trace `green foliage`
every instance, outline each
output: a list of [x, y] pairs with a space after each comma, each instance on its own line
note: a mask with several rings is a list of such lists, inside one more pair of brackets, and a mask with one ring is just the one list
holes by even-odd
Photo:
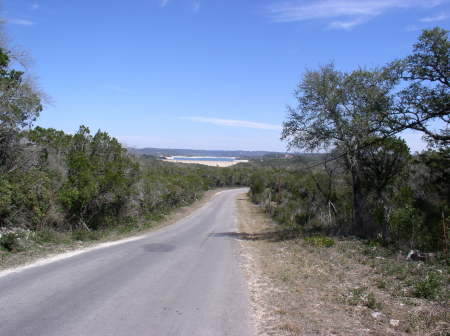
[[265, 189], [265, 184], [263, 176], [259, 174], [253, 174], [251, 178], [250, 189], [250, 193], [252, 196], [252, 201], [256, 203], [258, 203], [259, 202], [258, 195], [262, 194]]
[[4, 173], [16, 169], [21, 152], [20, 139], [20, 131], [24, 128], [32, 124], [42, 110], [40, 95], [32, 86], [31, 82], [24, 77], [24, 73], [10, 68], [10, 57], [8, 51], [0, 47], [0, 173]]
[[66, 134], [62, 131], [59, 131], [52, 128], [46, 129], [38, 126], [33, 129], [29, 130], [26, 134], [27, 138], [32, 142], [39, 145], [43, 146], [47, 149], [52, 149], [58, 152], [63, 152], [67, 149], [70, 144], [71, 140], [71, 136]]
[[87, 228], [97, 228], [107, 223], [107, 217], [117, 216], [126, 203], [126, 198], [131, 196], [133, 191], [132, 186], [136, 181], [138, 176], [138, 166], [128, 155], [116, 139], [110, 137], [107, 133], [99, 131], [92, 137], [87, 127], [81, 126], [78, 132], [72, 137], [67, 150], [66, 161], [68, 171], [67, 178], [60, 191], [59, 196], [61, 203], [69, 215], [69, 219], [73, 222], [75, 226]]
[[[323, 165], [315, 163], [305, 170], [301, 159], [284, 165], [274, 163], [274, 158], [261, 163], [250, 181], [250, 197], [286, 227], [316, 232], [348, 234], [395, 244], [397, 248], [417, 248], [423, 250], [448, 250], [448, 238], [450, 159], [448, 145], [448, 126], [437, 132], [428, 127], [429, 120], [439, 120], [447, 126], [449, 122], [449, 69], [450, 45], [447, 31], [439, 28], [424, 31], [413, 48], [413, 54], [382, 69], [359, 69], [346, 73], [338, 70], [331, 64], [305, 73], [295, 92], [297, 105], [288, 108], [288, 117], [283, 126], [282, 138], [288, 141], [291, 148], [313, 151], [334, 148], [331, 158], [322, 160]], [[406, 127], [424, 132], [437, 150], [426, 152], [412, 157], [404, 141], [394, 136]]]
[[[383, 244], [391, 244], [398, 248], [435, 251], [443, 248], [445, 241], [443, 234], [443, 214], [448, 213], [448, 165], [447, 151], [430, 152], [410, 157], [404, 142], [393, 138], [383, 149], [381, 142], [364, 154], [374, 157], [373, 165], [366, 160], [361, 167], [363, 190], [366, 194], [367, 208], [366, 215], [371, 224], [373, 240]], [[301, 162], [291, 163], [286, 168], [274, 167], [273, 162], [269, 167], [263, 162], [253, 162], [252, 167], [253, 176], [250, 180], [250, 195], [252, 200], [260, 204], [266, 212], [272, 216], [287, 229], [320, 234], [344, 234], [349, 232], [349, 224], [352, 220], [352, 191], [348, 174], [340, 167], [338, 162], [333, 166], [317, 167], [312, 171], [303, 171]], [[394, 151], [397, 145], [399, 152]]]
[[10, 183], [6, 178], [5, 176], [0, 176], [0, 218], [4, 218], [9, 214], [11, 210], [14, 190]]
[[29, 228], [36, 232], [33, 236], [36, 242], [46, 244], [59, 242], [65, 236], [58, 237], [58, 232], [71, 232], [71, 238], [78, 240], [95, 240], [100, 238], [104, 232], [116, 231], [122, 233], [130, 232], [137, 228], [149, 227], [174, 208], [187, 205], [200, 198], [204, 191], [216, 187], [245, 185], [249, 183], [251, 172], [247, 168], [231, 169], [222, 169], [197, 165], [179, 165], [146, 158], [141, 159], [130, 156], [117, 140], [111, 137], [107, 133], [99, 131], [93, 135], [87, 127], [81, 126], [76, 134], [68, 135], [60, 131], [38, 127], [21, 133], [29, 141], [23, 144], [23, 150], [28, 152], [33, 164], [24, 169], [17, 169], [14, 173], [0, 174], [0, 229], [9, 228]]
[[101, 232], [97, 231], [90, 231], [83, 229], [80, 229], [73, 231], [71, 235], [72, 239], [78, 241], [92, 241], [99, 240], [101, 237]]
[[[314, 71], [307, 71], [298, 85], [295, 95], [297, 106], [288, 108], [288, 118], [283, 127], [282, 138], [289, 142], [290, 147], [305, 150], [321, 150], [334, 147], [341, 158], [341, 166], [351, 176], [352, 200], [352, 223], [349, 233], [363, 237], [375, 237], [377, 233], [372, 222], [367, 215], [369, 205], [368, 185], [381, 194], [397, 173], [398, 166], [403, 162], [403, 152], [409, 153], [405, 143], [395, 139], [382, 139], [386, 126], [381, 122], [382, 116], [393, 109], [392, 91], [397, 81], [380, 70], [371, 71], [359, 69], [348, 73], [340, 72], [331, 64]], [[375, 174], [377, 179], [371, 179]]]
[[[450, 132], [448, 127], [450, 122], [449, 115], [450, 87], [450, 71], [448, 65], [450, 61], [450, 42], [448, 38], [448, 31], [441, 28], [436, 28], [424, 30], [413, 48], [413, 53], [404, 59], [390, 64], [387, 69], [399, 82], [401, 89], [396, 95], [395, 109], [385, 116], [391, 128], [395, 130], [408, 128], [420, 131], [426, 136], [432, 146], [446, 148], [450, 143]], [[434, 129], [432, 121], [438, 121], [445, 125], [438, 130]]]
[[[56, 243], [65, 236], [58, 237], [58, 232], [71, 232], [72, 239], [83, 240], [92, 240], [99, 239], [103, 232], [115, 231], [124, 233], [139, 228], [151, 226], [174, 208], [187, 205], [200, 198], [204, 191], [215, 187], [248, 185], [252, 172], [247, 168], [222, 169], [197, 165], [182, 165], [164, 162], [146, 157], [142, 159], [131, 157], [117, 140], [111, 137], [107, 133], [99, 131], [93, 135], [87, 127], [81, 126], [77, 134], [69, 135], [57, 130], [38, 127], [20, 134], [28, 141], [23, 143], [22, 149], [28, 152], [30, 165], [6, 174], [0, 174], [0, 233], [3, 229], [28, 228], [36, 232], [33, 237], [36, 242], [45, 244]], [[8, 240], [5, 244], [12, 247]]]
[[8, 251], [13, 252], [17, 252], [23, 250], [23, 247], [20, 241], [20, 237], [17, 233], [13, 232], [9, 232], [11, 233], [6, 233], [1, 236], [0, 239], [0, 248], [2, 248]]
[[415, 247], [414, 241], [415, 242], [421, 230], [423, 223], [423, 217], [419, 210], [414, 207], [412, 191], [409, 187], [405, 186], [400, 188], [400, 189], [394, 197], [395, 206], [392, 210], [388, 221], [389, 225], [389, 229], [394, 240], [399, 243], [403, 240], [407, 242], [410, 248]]
[[361, 168], [360, 174], [361, 174], [365, 190], [368, 192], [374, 191], [378, 197], [381, 197], [383, 192], [388, 191], [394, 187], [397, 180], [401, 179], [404, 175], [404, 171], [408, 164], [411, 157], [409, 151], [409, 149], [404, 140], [397, 138], [378, 138], [370, 137], [365, 140], [364, 148], [358, 154], [358, 158]]
[[382, 289], [386, 289], [387, 285], [386, 281], [383, 279], [377, 279], [376, 284], [377, 288]]
[[[116, 140], [100, 130], [93, 135], [86, 126], [81, 126], [76, 134], [70, 135], [60, 131], [38, 127], [28, 130], [42, 109], [39, 95], [22, 73], [9, 67], [10, 59], [7, 50], [0, 50], [0, 229], [25, 228], [36, 231], [35, 239], [46, 243], [57, 242], [57, 232], [72, 232], [73, 238], [83, 240], [97, 239], [105, 232], [112, 229], [128, 233], [136, 227], [150, 226], [176, 207], [185, 206], [200, 198], [206, 189], [228, 186], [250, 186], [249, 196], [287, 230], [318, 234], [305, 240], [313, 246], [330, 247], [335, 241], [324, 236], [332, 234], [353, 234], [366, 237], [401, 248], [416, 248], [426, 250], [445, 250], [448, 245], [448, 229], [450, 186], [450, 161], [447, 130], [435, 134], [426, 123], [410, 123], [420, 117], [439, 119], [448, 125], [448, 61], [449, 51], [448, 32], [441, 29], [425, 30], [410, 56], [383, 69], [368, 70], [360, 69], [345, 74], [331, 65], [306, 73], [296, 90], [297, 106], [289, 108], [289, 119], [284, 123], [283, 136], [293, 147], [311, 150], [333, 148], [332, 153], [298, 155], [288, 159], [270, 157], [229, 168], [219, 168], [163, 162], [149, 156], [134, 159]], [[422, 130], [434, 143], [435, 149], [411, 157], [405, 142], [391, 135], [398, 127]], [[4, 235], [3, 249], [18, 250], [13, 238]], [[397, 86], [402, 79], [404, 90], [399, 91]], [[303, 168], [313, 163], [313, 169]]]
[[138, 192], [140, 203], [140, 209], [148, 219], [157, 217], [159, 213], [165, 213], [176, 207], [187, 205], [200, 198], [203, 192], [209, 189], [226, 186], [236, 186], [245, 185], [249, 179], [250, 173], [247, 169], [241, 168], [219, 168], [196, 165], [190, 165], [176, 164], [153, 160], [149, 161], [146, 157], [141, 164], [141, 179]]
[[307, 243], [312, 246], [317, 247], [330, 247], [334, 246], [335, 243], [334, 240], [328, 237], [320, 236], [313, 236], [311, 237], [307, 237], [304, 239], [306, 243]]
[[36, 228], [46, 215], [49, 209], [52, 195], [52, 184], [48, 175], [38, 170], [33, 170], [26, 174], [22, 175], [20, 182], [17, 183], [18, 188], [16, 196], [18, 198], [15, 200], [16, 204], [21, 204], [33, 214], [29, 216], [29, 222]]
[[58, 243], [62, 240], [56, 231], [53, 230], [48, 228], [44, 228], [46, 229], [40, 230], [35, 232], [34, 239], [37, 243], [43, 244], [47, 244]]
[[442, 276], [436, 272], [430, 272], [423, 281], [420, 281], [415, 284], [413, 293], [415, 297], [422, 298], [431, 299], [435, 299], [439, 294], [441, 290], [442, 282]]
[[382, 304], [376, 300], [376, 298], [372, 291], [367, 296], [367, 300], [366, 305], [367, 307], [373, 310], [380, 310], [382, 306]]
[[18, 226], [33, 228], [37, 228], [49, 211], [52, 194], [52, 185], [51, 180], [46, 173], [36, 169], [32, 169], [25, 173], [21, 172], [6, 177], [0, 180], [0, 222], [5, 226], [13, 227]]

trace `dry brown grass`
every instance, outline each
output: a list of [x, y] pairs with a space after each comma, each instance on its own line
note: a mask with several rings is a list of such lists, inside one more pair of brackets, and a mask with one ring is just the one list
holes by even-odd
[[311, 246], [304, 239], [274, 235], [280, 229], [257, 206], [250, 203], [246, 196], [241, 196], [237, 201], [239, 232], [234, 235], [240, 240], [243, 265], [248, 280], [257, 327], [258, 335], [449, 335], [449, 315], [445, 306], [435, 301], [413, 298], [403, 293], [405, 285], [394, 276], [385, 276], [381, 267], [386, 258], [369, 257], [364, 254], [364, 244], [355, 240], [335, 240], [334, 247], [324, 248]]

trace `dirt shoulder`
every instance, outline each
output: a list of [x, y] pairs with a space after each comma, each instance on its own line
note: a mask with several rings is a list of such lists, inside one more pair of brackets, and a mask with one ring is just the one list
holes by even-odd
[[[237, 198], [238, 226], [239, 231], [236, 236], [240, 243], [244, 270], [247, 278], [257, 327], [258, 335], [448, 335], [450, 324], [448, 309], [445, 305], [445, 293], [433, 300], [414, 297], [411, 291], [417, 287], [415, 275], [432, 272], [425, 264], [398, 260], [393, 257], [381, 256], [374, 248], [356, 240], [333, 239], [331, 247], [322, 246], [321, 241], [316, 247], [311, 240], [300, 238], [288, 238], [284, 235], [280, 235], [280, 227], [276, 224], [255, 205], [250, 202], [245, 195]], [[448, 290], [448, 270], [436, 264], [432, 270], [442, 275], [443, 290]]]
[[204, 193], [202, 198], [190, 205], [175, 209], [158, 221], [146, 222], [141, 225], [125, 230], [102, 232], [94, 239], [87, 236], [85, 240], [73, 240], [68, 234], [55, 232], [45, 233], [48, 237], [41, 237], [38, 239], [31, 239], [24, 243], [24, 247], [21, 251], [11, 252], [0, 250], [0, 270], [13, 268], [31, 263], [39, 259], [54, 256], [60, 254], [98, 245], [102, 243], [115, 241], [126, 238], [151, 232], [172, 224], [191, 214], [212, 199], [218, 192], [231, 189], [229, 188], [221, 188], [210, 190]]

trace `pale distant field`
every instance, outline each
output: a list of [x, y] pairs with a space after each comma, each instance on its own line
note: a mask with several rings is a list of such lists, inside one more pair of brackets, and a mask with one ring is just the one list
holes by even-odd
[[248, 160], [244, 160], [224, 161], [218, 161], [190, 160], [169, 159], [162, 160], [164, 161], [169, 162], [173, 162], [191, 164], [201, 164], [209, 166], [218, 167], [228, 167], [244, 162], [248, 162]]

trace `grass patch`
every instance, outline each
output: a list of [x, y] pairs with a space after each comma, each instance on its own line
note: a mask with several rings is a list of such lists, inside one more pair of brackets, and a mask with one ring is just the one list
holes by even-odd
[[386, 281], [384, 279], [380, 278], [376, 280], [376, 284], [377, 288], [382, 289], [386, 289], [387, 285]]
[[347, 300], [347, 304], [354, 306], [364, 304], [365, 300], [365, 292], [367, 291], [367, 287], [359, 287], [351, 290], [350, 294]]
[[64, 243], [68, 243], [69, 239], [66, 234], [57, 232], [56, 231], [47, 229], [47, 230], [38, 231], [34, 233], [34, 238], [33, 236], [34, 241], [40, 244], [51, 244]]
[[72, 232], [71, 236], [72, 240], [79, 241], [95, 241], [101, 239], [102, 235], [104, 234], [103, 231], [95, 230], [97, 231], [91, 230], [93, 231], [83, 230], [77, 230]]
[[312, 246], [317, 247], [330, 247], [334, 246], [335, 243], [334, 240], [328, 237], [322, 236], [311, 236], [313, 237], [308, 237], [304, 239], [306, 243]]
[[366, 306], [369, 308], [373, 310], [379, 310], [383, 307], [382, 306], [381, 302], [378, 301], [372, 291], [367, 295]]

